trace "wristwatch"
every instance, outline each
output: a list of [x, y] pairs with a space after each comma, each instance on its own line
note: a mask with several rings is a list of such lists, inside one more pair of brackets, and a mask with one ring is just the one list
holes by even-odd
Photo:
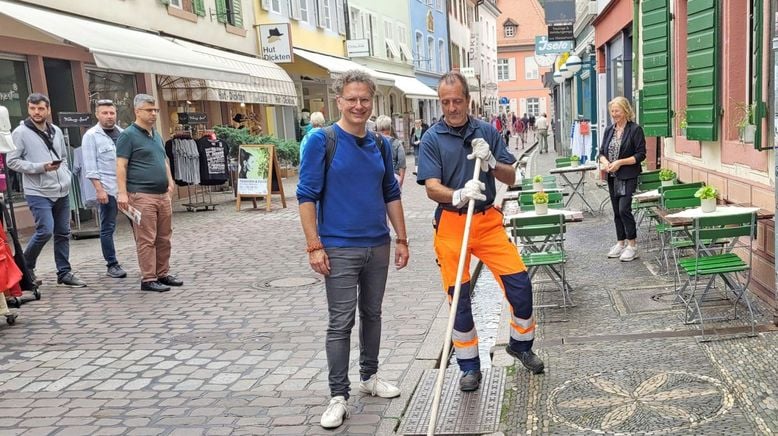
[[405, 237], [407, 238], [396, 238], [395, 241], [396, 244], [402, 244], [408, 246], [409, 244], [409, 238]]

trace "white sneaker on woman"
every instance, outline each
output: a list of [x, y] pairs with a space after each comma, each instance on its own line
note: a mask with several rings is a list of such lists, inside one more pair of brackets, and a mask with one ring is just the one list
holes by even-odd
[[327, 408], [323, 413], [320, 420], [320, 425], [324, 428], [334, 428], [338, 427], [342, 424], [344, 419], [349, 417], [349, 413], [347, 401], [344, 396], [336, 396], [331, 399]]
[[607, 255], [608, 258], [618, 258], [621, 256], [623, 249], [624, 251], [624, 247], [625, 246], [618, 243], [611, 247], [611, 248]]
[[628, 262], [633, 260], [637, 258], [638, 254], [636, 246], [627, 245], [622, 252], [619, 258], [621, 262]]

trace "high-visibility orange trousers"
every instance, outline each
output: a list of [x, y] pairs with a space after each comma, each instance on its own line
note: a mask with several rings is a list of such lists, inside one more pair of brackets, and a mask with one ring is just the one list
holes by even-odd
[[[511, 308], [510, 348], [518, 352], [531, 350], [534, 339], [535, 322], [533, 316], [532, 287], [527, 271], [515, 245], [511, 243], [503, 226], [503, 216], [497, 209], [490, 207], [484, 211], [474, 213], [471, 226], [459, 300], [456, 314], [452, 339], [460, 369], [464, 371], [480, 369], [477, 332], [472, 315], [469, 268], [471, 255], [475, 255], [490, 269], [509, 303]], [[441, 271], [444, 289], [448, 295], [449, 302], [452, 302], [458, 264], [467, 214], [440, 209], [436, 210], [434, 247]]]

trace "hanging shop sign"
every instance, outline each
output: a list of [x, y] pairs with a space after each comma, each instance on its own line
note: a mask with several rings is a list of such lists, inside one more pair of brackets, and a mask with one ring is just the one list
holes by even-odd
[[354, 39], [352, 40], [347, 40], [346, 45], [347, 57], [366, 57], [370, 56], [370, 45], [368, 39]]
[[548, 37], [548, 41], [552, 42], [563, 41], [567, 41], [574, 40], [573, 28], [573, 24], [555, 24], [553, 25], [549, 25], [547, 31]]
[[178, 112], [178, 124], [187, 124], [191, 125], [198, 124], [207, 124], [207, 113], [189, 112]]
[[270, 144], [257, 144], [255, 145], [240, 145], [238, 156], [238, 177], [236, 201], [236, 210], [241, 211], [241, 199], [246, 198], [252, 199], [253, 207], [257, 209], [257, 198], [265, 197], [267, 211], [271, 211], [271, 194], [280, 194], [283, 207], [286, 207], [280, 171], [280, 166], [274, 151], [274, 146]]
[[545, 20], [547, 24], [564, 23], [575, 23], [575, 0], [545, 0], [543, 7], [545, 11]]
[[63, 112], [58, 113], [58, 127], [90, 127], [94, 124], [92, 120], [92, 116], [91, 113]]
[[535, 54], [537, 55], [558, 54], [573, 50], [575, 45], [574, 41], [570, 40], [566, 41], [549, 41], [546, 36], [535, 36]]
[[275, 63], [291, 63], [295, 60], [293, 58], [290, 25], [289, 23], [277, 23], [273, 24], [262, 24], [258, 25], [263, 59]]

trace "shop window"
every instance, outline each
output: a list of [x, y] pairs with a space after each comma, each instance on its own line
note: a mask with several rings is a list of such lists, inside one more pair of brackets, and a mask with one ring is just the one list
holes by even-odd
[[[8, 110], [12, 128], [18, 126], [21, 121], [27, 117], [27, 111], [26, 100], [30, 92], [27, 68], [26, 63], [22, 61], [17, 61], [0, 59], [0, 105], [5, 106]], [[9, 190], [14, 201], [24, 201], [23, 191], [22, 180], [21, 175], [9, 170], [9, 178], [7, 182]]]
[[96, 101], [106, 99], [113, 101], [116, 106], [117, 112], [117, 123], [120, 127], [125, 128], [134, 121], [133, 99], [136, 93], [136, 84], [134, 74], [125, 74], [95, 70], [87, 70], [88, 81], [90, 97], [90, 107], [94, 113]]

